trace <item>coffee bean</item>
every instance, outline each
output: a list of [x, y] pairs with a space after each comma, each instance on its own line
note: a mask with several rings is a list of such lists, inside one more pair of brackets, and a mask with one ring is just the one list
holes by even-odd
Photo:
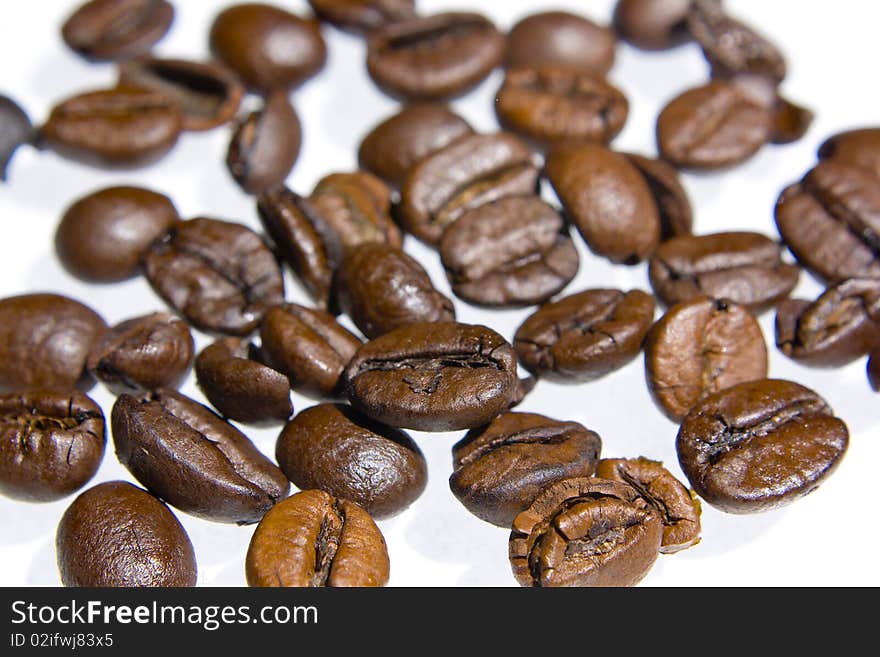
[[563, 422], [533, 413], [506, 412], [486, 426], [471, 430], [453, 448], [453, 472], [449, 480], [450, 489], [459, 501], [472, 513], [483, 520], [502, 527], [510, 527], [517, 515], [531, 505], [535, 498], [549, 486], [564, 479], [592, 476], [602, 447], [600, 437], [577, 422]]
[[688, 15], [691, 7], [691, 0], [618, 0], [614, 8], [613, 23], [620, 37], [637, 47], [646, 50], [665, 50], [690, 40], [687, 22]]
[[680, 181], [677, 170], [662, 159], [650, 158], [635, 154], [624, 153], [629, 163], [636, 167], [643, 176], [653, 196], [659, 214], [661, 233], [660, 238], [661, 242], [680, 235], [692, 234], [693, 213], [688, 195]]
[[263, 93], [276, 89], [286, 91], [298, 86], [321, 70], [326, 61], [326, 46], [316, 21], [303, 19], [275, 6], [258, 3], [244, 3], [227, 7], [217, 15], [211, 27], [209, 39], [211, 51], [217, 59], [236, 72], [252, 90]]
[[880, 344], [880, 279], [850, 279], [829, 288], [814, 302], [797, 299], [789, 299], [780, 304], [776, 318], [776, 344], [785, 355], [806, 365], [821, 367], [841, 367], [869, 353]]
[[83, 393], [36, 391], [0, 394], [0, 494], [14, 499], [32, 502], [43, 502], [57, 500], [79, 489], [95, 475], [102, 461], [105, 447], [104, 417], [99, 406]]
[[161, 238], [181, 220], [171, 199], [160, 193], [137, 187], [120, 186], [102, 189], [84, 196], [68, 207], [61, 219], [55, 235], [55, 247], [57, 255], [68, 272], [81, 279], [94, 282], [113, 282], [127, 279], [139, 273], [142, 258], [152, 243]]
[[586, 144], [560, 144], [550, 152], [545, 167], [545, 172], [566, 212], [590, 248], [597, 254], [617, 263], [635, 264], [650, 256], [660, 241], [660, 220], [656, 203], [644, 176], [622, 155], [600, 145]]
[[663, 523], [663, 533], [660, 552], [667, 554], [678, 552], [697, 544], [700, 540], [701, 525], [700, 521], [701, 509], [699, 500], [660, 463], [640, 457], [636, 459], [603, 459], [597, 464], [596, 477], [622, 482], [634, 488], [649, 504], [655, 508]]
[[490, 306], [521, 306], [542, 303], [563, 289], [577, 274], [579, 257], [564, 220], [555, 209], [536, 196], [515, 196], [490, 202], [466, 212], [446, 230], [439, 244], [440, 255], [454, 293], [459, 297], [473, 303]]
[[369, 514], [352, 502], [334, 497], [323, 491], [309, 490], [300, 492], [281, 502], [268, 512], [258, 526], [251, 540], [246, 557], [246, 574], [248, 585], [254, 587], [378, 587], [387, 585], [390, 566], [385, 538]]
[[415, 0], [308, 0], [311, 7], [321, 19], [341, 28], [364, 32], [380, 27], [386, 24], [416, 17]]
[[343, 370], [362, 343], [356, 336], [337, 323], [334, 317], [328, 313], [293, 304], [285, 304], [268, 310], [262, 322], [260, 330], [262, 349], [268, 365], [287, 375], [294, 390], [318, 397], [332, 397], [341, 393]]
[[193, 360], [194, 342], [187, 324], [173, 315], [166, 313], [153, 313], [124, 321], [109, 329], [91, 352], [87, 361], [87, 366], [91, 373], [115, 392], [127, 392], [179, 386], [189, 370]]
[[194, 587], [197, 580], [197, 570], [193, 546], [182, 525], [167, 507], [147, 492], [124, 481], [113, 481], [100, 484], [82, 493], [66, 510], [58, 526], [56, 537], [56, 555], [62, 583], [69, 587]]
[[0, 182], [5, 182], [7, 178], [7, 169], [14, 154], [18, 147], [32, 141], [34, 137], [34, 129], [28, 116], [24, 110], [10, 98], [0, 95]]
[[656, 294], [667, 306], [704, 295], [717, 299], [726, 299], [745, 306], [752, 311], [758, 313], [768, 309], [789, 295], [798, 282], [799, 268], [781, 261], [780, 245], [762, 234], [747, 232], [732, 232], [697, 236], [682, 236], [663, 242], [650, 261], [649, 273], [651, 284]]
[[428, 431], [446, 431], [472, 428], [486, 423], [510, 406], [517, 386], [516, 359], [512, 348], [499, 334], [484, 326], [460, 324], [452, 322], [431, 322], [403, 326], [361, 346], [346, 369], [347, 391], [352, 404], [371, 418], [392, 426]]
[[639, 290], [624, 292], [612, 289], [593, 289], [571, 295], [544, 305], [524, 321], [517, 331], [514, 340], [516, 351], [522, 365], [538, 377], [565, 382], [589, 381], [603, 376], [622, 367], [639, 353], [644, 338], [651, 326], [654, 315], [654, 298]]
[[271, 252], [259, 236], [243, 225], [209, 218], [196, 218], [178, 224], [165, 239], [154, 244], [145, 257], [145, 273], [156, 292], [198, 329], [235, 335], [247, 335], [258, 327], [267, 308], [283, 302], [283, 281], [279, 266]]
[[743, 306], [724, 300], [699, 297], [673, 305], [651, 330], [645, 343], [645, 368], [648, 387], [655, 401], [664, 413], [678, 424], [696, 403], [714, 393], [742, 382], [765, 378], [768, 371], [768, 354], [762, 331], [754, 316]]
[[427, 484], [427, 465], [420, 449], [405, 432], [372, 421], [345, 404], [321, 404], [301, 412], [286, 425], [279, 436], [276, 448], [276, 457], [281, 468], [294, 485], [303, 490], [320, 489], [336, 497], [352, 501], [376, 519], [388, 518], [400, 513], [419, 497]]
[[533, 14], [522, 19], [511, 28], [507, 41], [506, 67], [510, 68], [522, 66], [541, 66], [547, 64], [568, 66], [599, 75], [604, 75], [611, 69], [615, 58], [616, 39], [612, 31], [581, 16], [566, 12], [557, 11]]
[[174, 8], [172, 4], [163, 0], [92, 0], [81, 5], [62, 25], [62, 36], [68, 47], [87, 58], [97, 60], [112, 60], [125, 59], [145, 53], [169, 31], [174, 18]]
[[801, 106], [778, 95], [773, 108], [770, 142], [774, 144], [788, 144], [799, 140], [804, 137], [811, 126], [816, 115], [809, 109]]
[[44, 388], [69, 391], [79, 384], [84, 385], [92, 383], [83, 378], [87, 356], [100, 339], [107, 327], [103, 319], [88, 307], [70, 298], [53, 294], [29, 294], [0, 299], [0, 389], [39, 389]]
[[519, 514], [514, 521], [509, 540], [509, 557], [515, 578], [524, 587], [632, 587], [646, 576], [659, 554], [663, 529], [660, 515], [636, 490], [621, 482], [592, 478], [574, 478], [559, 481], [545, 489], [526, 510]]
[[125, 393], [117, 398], [111, 413], [112, 431], [118, 460], [150, 491], [182, 511], [213, 521], [243, 524], [258, 522], [271, 506], [288, 496], [289, 484], [282, 472], [241, 432], [206, 407], [185, 396], [169, 390], [157, 390], [138, 398]]
[[262, 109], [252, 113], [239, 124], [232, 137], [226, 154], [226, 164], [234, 180], [248, 193], [258, 194], [274, 186], [284, 182], [298, 158], [301, 145], [301, 127], [299, 119], [285, 92], [276, 91], [269, 94]]
[[863, 167], [874, 172], [876, 176], [880, 176], [880, 128], [862, 128], [838, 133], [826, 139], [819, 148], [817, 156], [821, 159], [832, 159], [839, 162]]
[[458, 13], [450, 12], [412, 18], [384, 25], [371, 32], [367, 41], [367, 69], [374, 82], [387, 93], [407, 99], [440, 99], [455, 96], [469, 90], [483, 80], [503, 59], [505, 39], [488, 19], [478, 13]]
[[731, 513], [753, 513], [779, 508], [796, 500], [813, 491], [836, 469], [848, 446], [848, 431], [846, 425], [834, 416], [826, 402], [813, 391], [791, 381], [764, 379], [734, 386], [708, 397], [693, 408], [681, 425], [676, 444], [680, 464], [696, 493], [715, 508]]
[[374, 127], [362, 140], [358, 152], [360, 165], [396, 187], [400, 186], [409, 170], [420, 160], [461, 138], [474, 133], [468, 122], [443, 104], [422, 102], [406, 105], [397, 113]]
[[880, 392], [880, 348], [874, 350], [871, 354], [867, 364], [867, 373], [870, 386], [874, 392]]

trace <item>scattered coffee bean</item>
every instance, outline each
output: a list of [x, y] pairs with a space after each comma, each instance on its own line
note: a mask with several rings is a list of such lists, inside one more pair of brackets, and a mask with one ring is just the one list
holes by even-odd
[[601, 76], [610, 70], [615, 60], [616, 38], [612, 31], [581, 16], [567, 12], [555, 11], [533, 14], [524, 18], [511, 28], [507, 41], [506, 67], [510, 68], [522, 66], [541, 66], [547, 64], [568, 66]]
[[661, 232], [660, 237], [661, 242], [677, 236], [692, 234], [693, 214], [689, 198], [679, 179], [677, 170], [662, 159], [650, 158], [635, 154], [625, 153], [627, 159], [643, 176], [653, 196], [659, 215]]
[[174, 9], [172, 4], [163, 0], [92, 0], [81, 5], [62, 25], [62, 38], [71, 49], [87, 58], [97, 60], [111, 60], [126, 59], [148, 52], [169, 30], [174, 18]]
[[818, 157], [823, 160], [830, 159], [846, 164], [860, 166], [869, 170], [880, 176], [880, 128], [863, 128], [838, 133], [826, 139], [819, 148]]
[[691, 0], [618, 0], [614, 8], [613, 23], [620, 37], [637, 47], [646, 50], [665, 50], [689, 41], [691, 37], [687, 22], [688, 15], [692, 5]]
[[415, 0], [308, 0], [311, 7], [322, 20], [341, 28], [365, 32], [387, 24], [416, 17]]
[[0, 95], [0, 182], [5, 182], [7, 178], [7, 170], [12, 157], [19, 146], [31, 142], [34, 137], [34, 129], [28, 116], [24, 110], [10, 98]]
[[788, 144], [799, 140], [804, 137], [811, 126], [815, 116], [814, 112], [777, 95], [773, 108], [770, 142], [774, 144]]

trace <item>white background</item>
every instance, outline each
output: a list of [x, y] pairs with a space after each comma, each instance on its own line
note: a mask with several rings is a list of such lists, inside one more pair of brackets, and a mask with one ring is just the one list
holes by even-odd
[[[661, 556], [643, 584], [652, 586], [825, 585], [879, 585], [880, 577], [874, 476], [880, 456], [876, 398], [866, 382], [864, 360], [840, 370], [809, 370], [786, 359], [772, 345], [772, 312], [760, 318], [770, 346], [770, 376], [800, 381], [821, 393], [851, 428], [851, 447], [836, 474], [815, 493], [785, 509], [754, 516], [730, 516], [704, 505], [702, 543], [677, 555]], [[696, 211], [695, 231], [702, 233], [743, 228], [776, 235], [771, 214], [778, 192], [814, 165], [816, 146], [833, 131], [880, 123], [880, 94], [875, 77], [880, 48], [876, 34], [880, 5], [862, 0], [808, 1], [727, 0], [731, 13], [753, 24], [778, 43], [789, 59], [789, 75], [782, 88], [792, 100], [811, 106], [818, 116], [807, 136], [795, 145], [765, 147], [754, 159], [730, 172], [683, 177]], [[168, 157], [144, 171], [104, 172], [23, 147], [14, 160], [7, 185], [0, 188], [0, 297], [35, 291], [62, 292], [92, 305], [111, 323], [164, 307], [143, 279], [101, 286], [81, 283], [63, 271], [52, 249], [52, 237], [61, 213], [75, 199], [100, 187], [125, 183], [146, 186], [171, 195], [184, 218], [203, 214], [259, 227], [253, 202], [232, 183], [223, 165], [229, 127], [206, 133], [187, 133]], [[393, 586], [515, 586], [507, 560], [507, 531], [472, 517], [448, 491], [452, 446], [463, 434], [413, 434], [429, 462], [429, 485], [422, 497], [400, 516], [379, 523], [388, 542]], [[304, 126], [303, 152], [287, 184], [304, 195], [326, 173], [354, 169], [358, 141], [377, 122], [395, 112], [396, 103], [378, 91], [366, 74], [362, 40], [326, 27], [329, 57], [326, 69], [292, 96]], [[52, 104], [73, 93], [113, 83], [113, 66], [88, 64], [66, 49], [59, 36], [60, 24], [76, 5], [75, 1], [43, 0], [29, 3], [3, 3], [0, 13], [0, 91], [17, 99], [37, 122], [44, 120]], [[641, 357], [622, 370], [593, 383], [570, 386], [541, 382], [519, 409], [580, 422], [602, 435], [604, 456], [644, 456], [660, 460], [681, 477], [673, 446], [677, 428], [654, 407], [645, 385]], [[708, 68], [695, 45], [664, 53], [644, 53], [621, 44], [611, 79], [626, 92], [631, 104], [629, 120], [614, 147], [654, 154], [653, 126], [658, 110], [674, 95], [707, 79]], [[55, 526], [72, 497], [52, 504], [28, 504], [0, 499], [0, 585], [59, 585], [54, 548]], [[196, 548], [200, 585], [244, 585], [244, 556], [253, 528], [215, 524], [178, 513]], [[207, 30], [220, 3], [209, 0], [178, 1], [175, 25], [156, 50], [163, 56], [207, 57]], [[611, 0], [510, 0], [480, 4], [504, 30], [529, 12], [565, 7], [603, 23], [611, 20]], [[649, 289], [645, 267], [614, 266], [588, 253], [578, 236], [582, 268], [565, 293], [601, 286]], [[480, 131], [498, 128], [490, 108], [502, 74], [498, 71], [454, 107]], [[460, 321], [491, 324], [508, 339], [531, 310], [485, 311], [455, 300]], [[438, 288], [451, 296], [436, 254], [408, 237], [405, 247], [425, 264]], [[107, 454], [94, 482], [132, 478], [116, 461], [109, 435]], [[262, 450], [272, 456], [278, 429], [243, 428]], [[466, 2], [418, 0], [423, 12], [466, 7]], [[795, 293], [813, 299], [822, 288], [806, 274]], [[109, 415], [113, 398], [100, 384], [90, 392]], [[307, 297], [288, 276], [288, 299], [307, 303]], [[182, 390], [201, 400], [191, 375]], [[307, 3], [288, 1], [279, 3], [302, 14]], [[314, 402], [294, 394], [297, 411]], [[205, 346], [207, 337], [198, 335], [197, 347]]]

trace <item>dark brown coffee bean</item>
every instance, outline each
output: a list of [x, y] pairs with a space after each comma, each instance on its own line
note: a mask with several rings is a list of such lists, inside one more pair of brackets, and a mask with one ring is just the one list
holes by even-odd
[[659, 215], [661, 231], [660, 238], [661, 242], [676, 236], [691, 234], [693, 222], [693, 213], [689, 198], [679, 178], [677, 170], [662, 159], [650, 158], [635, 154], [624, 153], [630, 164], [636, 167], [643, 176], [653, 196]]
[[618, 0], [614, 10], [613, 23], [620, 37], [639, 48], [647, 50], [665, 50], [690, 40], [687, 22], [688, 15], [691, 7], [691, 0]]
[[648, 258], [658, 245], [660, 236], [660, 221], [657, 205], [644, 176], [622, 155], [596, 144], [561, 144], [550, 152], [545, 167], [545, 172], [566, 212], [590, 248], [596, 253], [618, 263], [634, 264]]
[[57, 500], [79, 489], [95, 475], [102, 461], [105, 447], [105, 422], [100, 407], [85, 394], [43, 391], [0, 393], [0, 494], [14, 499], [32, 502], [43, 502]]
[[230, 5], [217, 15], [210, 30], [210, 48], [215, 57], [235, 71], [251, 89], [263, 93], [276, 89], [286, 91], [298, 86], [323, 68], [326, 58], [326, 46], [316, 21], [306, 20], [272, 5], [256, 3]]
[[188, 513], [213, 521], [245, 524], [259, 521], [268, 509], [288, 495], [289, 484], [285, 476], [246, 436], [206, 407], [185, 396], [169, 390], [157, 390], [139, 398], [125, 394], [119, 396], [112, 409], [111, 422], [117, 458], [145, 487], [170, 504]]
[[660, 463], [640, 457], [636, 459], [603, 459], [597, 464], [596, 477], [622, 482], [632, 487], [650, 504], [655, 508], [663, 523], [663, 535], [660, 549], [660, 553], [671, 554], [696, 545], [700, 540], [701, 525], [700, 521], [701, 509], [699, 500]]
[[611, 69], [615, 58], [616, 39], [612, 31], [581, 16], [567, 12], [556, 11], [533, 14], [524, 18], [511, 28], [507, 41], [506, 67], [510, 68], [522, 66], [539, 66], [547, 64], [569, 66], [599, 75], [604, 75]]
[[834, 415], [826, 402], [813, 391], [791, 381], [764, 379], [734, 386], [705, 399], [692, 409], [681, 425], [676, 444], [680, 464], [696, 493], [715, 508], [731, 513], [754, 513], [778, 508], [794, 501], [813, 491], [836, 469], [848, 446], [848, 431], [846, 425]]
[[871, 354], [867, 364], [867, 373], [870, 386], [874, 392], [880, 392], [880, 349], [875, 349]]
[[44, 388], [68, 391], [87, 381], [82, 381], [88, 355], [101, 338], [107, 327], [103, 319], [88, 307], [70, 298], [53, 294], [29, 294], [0, 299], [0, 389], [37, 389]]
[[577, 422], [561, 422], [539, 414], [508, 412], [496, 418], [487, 426], [471, 430], [453, 448], [453, 473], [448, 480], [452, 493], [472, 513], [483, 520], [502, 527], [510, 527], [516, 516], [530, 506], [536, 497], [549, 486], [564, 479], [591, 476], [594, 472], [601, 448], [600, 436]]
[[499, 334], [484, 326], [460, 324], [452, 322], [432, 322], [403, 326], [361, 346], [346, 369], [347, 391], [353, 405], [370, 417], [391, 426], [428, 431], [446, 431], [471, 428], [485, 424], [509, 407], [517, 389], [516, 358], [512, 348]]
[[483, 80], [503, 59], [505, 39], [488, 19], [478, 13], [454, 13], [450, 12], [418, 17], [387, 24], [371, 32], [368, 36], [367, 69], [374, 82], [387, 93], [409, 99], [438, 99], [451, 97], [469, 90]]
[[650, 262], [649, 273], [651, 284], [656, 294], [667, 306], [704, 295], [717, 299], [726, 299], [745, 306], [755, 313], [763, 312], [787, 297], [797, 284], [800, 268], [782, 262], [780, 246], [768, 237], [757, 233], [743, 232], [732, 232], [697, 236], [682, 236], [667, 241], [660, 245]]
[[177, 59], [145, 58], [122, 64], [120, 68], [119, 85], [154, 90], [168, 96], [178, 103], [183, 113], [183, 130], [207, 130], [228, 122], [235, 116], [244, 93], [244, 88], [234, 73], [222, 65]]
[[427, 484], [427, 466], [422, 452], [406, 433], [370, 420], [347, 405], [335, 404], [321, 404], [301, 412], [286, 425], [279, 436], [276, 448], [276, 457], [281, 468], [295, 486], [303, 490], [320, 489], [336, 497], [352, 501], [378, 520], [399, 514], [420, 496]]
[[283, 302], [283, 281], [279, 266], [272, 253], [258, 235], [243, 225], [209, 218], [197, 218], [179, 223], [164, 240], [155, 243], [144, 259], [146, 274], [152, 286], [163, 299], [201, 330], [246, 336], [258, 327], [267, 308]]
[[503, 84], [496, 97], [495, 110], [500, 122], [505, 128], [543, 144], [550, 144], [556, 141], [574, 139], [607, 144], [621, 131], [628, 115], [628, 102], [623, 93], [600, 77], [574, 68], [556, 65], [515, 67], [508, 70]]
[[93, 165], [113, 167], [134, 167], [146, 165], [165, 155], [176, 143], [182, 128], [182, 113], [178, 104], [166, 96], [154, 91], [129, 88], [117, 88], [80, 94], [64, 101], [54, 107], [47, 121], [40, 130], [40, 141], [61, 155]]
[[7, 169], [14, 154], [18, 147], [24, 144], [29, 143], [34, 139], [34, 128], [26, 112], [10, 98], [0, 95], [0, 182], [5, 182], [7, 178]]
[[382, 26], [386, 24], [416, 17], [415, 0], [308, 0], [311, 7], [320, 18], [341, 28], [365, 32]]
[[789, 299], [780, 304], [776, 318], [776, 344], [785, 355], [806, 365], [821, 367], [841, 367], [867, 354], [880, 345], [880, 279], [850, 279], [829, 288], [814, 302], [797, 299]]
[[794, 103], [778, 95], [773, 108], [770, 142], [774, 144], [788, 144], [799, 140], [804, 137], [811, 126], [815, 116], [814, 112], [809, 109]]
[[463, 138], [421, 160], [409, 173], [401, 189], [400, 218], [407, 230], [428, 244], [436, 245], [446, 228], [468, 210], [503, 197], [532, 194], [537, 190], [538, 170], [533, 161], [531, 151], [519, 139], [508, 133], [477, 134]]
[[181, 220], [174, 205], [167, 196], [143, 188], [122, 186], [103, 189], [84, 196], [71, 205], [62, 216], [55, 235], [55, 250], [64, 267], [73, 275], [84, 280], [98, 282], [113, 282], [127, 279], [138, 274], [143, 256], [150, 246]]
[[654, 298], [639, 290], [624, 292], [612, 289], [595, 289], [574, 294], [544, 305], [524, 321], [517, 331], [514, 340], [516, 351], [522, 365], [538, 377], [565, 382], [589, 381], [603, 376], [624, 366], [639, 353], [644, 338], [651, 326], [654, 315]]
[[130, 58], [147, 52], [169, 31], [174, 18], [174, 9], [172, 4], [163, 0], [92, 0], [81, 5], [62, 25], [62, 36], [66, 44], [73, 50], [89, 59], [100, 60], [114, 60]]
[[230, 142], [226, 158], [226, 164], [234, 180], [248, 193], [258, 194], [276, 185], [283, 183], [298, 159], [301, 143], [301, 125], [297, 114], [284, 92], [277, 91], [268, 95], [263, 108], [252, 113], [238, 125]]
[[246, 574], [248, 585], [254, 587], [379, 587], [387, 585], [390, 566], [385, 538], [369, 514], [352, 502], [334, 497], [320, 490], [309, 490], [297, 493], [272, 508], [259, 524], [251, 540], [246, 557]]
[[563, 480], [553, 484], [537, 497], [530, 507], [518, 515], [514, 521], [509, 540], [509, 557], [515, 578], [522, 587], [633, 587], [646, 576], [658, 557], [664, 527], [660, 515], [636, 490], [621, 482], [592, 478], [575, 478]]
[[819, 147], [818, 154], [819, 159], [833, 159], [841, 163], [864, 167], [880, 177], [880, 128], [862, 128], [838, 133], [830, 137]]
[[331, 397], [340, 394], [344, 369], [362, 343], [356, 336], [337, 323], [334, 317], [328, 313], [293, 304], [287, 304], [269, 310], [263, 319], [260, 330], [263, 353], [269, 365], [286, 375], [295, 390], [319, 397]]
[[565, 222], [555, 209], [536, 196], [518, 196], [505, 198], [482, 205], [465, 213], [445, 231], [439, 245], [440, 255], [453, 291], [458, 297], [477, 304], [492, 306], [521, 306], [542, 303], [563, 289], [578, 272], [579, 258]]
[[87, 363], [90, 372], [115, 392], [127, 392], [179, 386], [192, 364], [194, 352], [194, 342], [187, 323], [168, 313], [154, 313], [124, 321], [109, 329], [90, 353]]
[[69, 587], [194, 587], [197, 580], [197, 570], [193, 546], [182, 525], [167, 507], [147, 492], [122, 480], [100, 484], [82, 493], [66, 510], [58, 526], [56, 537], [56, 555], [62, 583]]
[[645, 343], [645, 366], [648, 388], [659, 407], [673, 421], [679, 423], [695, 404], [714, 393], [742, 382], [765, 378], [768, 371], [768, 354], [762, 331], [754, 316], [744, 307], [729, 301], [700, 297], [673, 305], [651, 330]]

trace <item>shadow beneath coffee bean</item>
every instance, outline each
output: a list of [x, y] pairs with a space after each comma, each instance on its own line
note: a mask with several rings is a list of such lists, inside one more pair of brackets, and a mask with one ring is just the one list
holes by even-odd
[[28, 568], [25, 583], [30, 586], [59, 587], [61, 583], [56, 558], [56, 553], [53, 539], [42, 544], [35, 552]]
[[714, 510], [703, 501], [703, 512], [701, 518], [701, 542], [695, 546], [673, 556], [677, 558], [697, 559], [717, 557], [726, 553], [735, 552], [751, 542], [758, 540], [779, 520], [778, 512], [768, 512], [749, 515], [733, 515]]

